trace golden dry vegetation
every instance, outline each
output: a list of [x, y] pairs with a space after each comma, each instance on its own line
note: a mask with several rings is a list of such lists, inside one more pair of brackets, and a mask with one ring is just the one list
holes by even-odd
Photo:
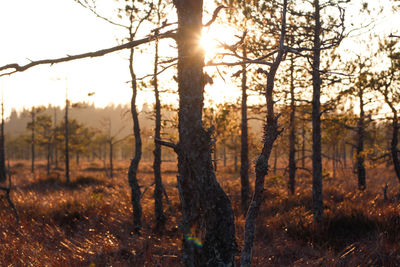
[[[11, 197], [19, 211], [20, 223], [16, 224], [15, 219], [5, 199], [0, 197], [0, 261], [3, 266], [182, 266], [181, 247], [179, 200], [176, 187], [176, 162], [163, 163], [163, 181], [172, 205], [164, 204], [168, 219], [165, 231], [158, 233], [154, 232], [153, 199], [153, 176], [151, 162], [142, 163], [138, 177], [142, 187], [143, 196], [144, 226], [140, 235], [132, 232], [132, 209], [130, 203], [130, 193], [126, 175], [128, 162], [117, 162], [115, 178], [111, 179], [106, 176], [101, 162], [80, 164], [79, 171], [74, 166], [71, 185], [64, 184], [62, 170], [55, 171], [46, 178], [44, 165], [40, 167], [34, 178], [30, 172], [29, 162], [16, 161], [11, 163], [13, 186]], [[338, 178], [334, 179], [326, 175], [324, 181], [324, 198], [326, 217], [323, 228], [315, 229], [312, 222], [311, 177], [307, 172], [298, 172], [296, 196], [288, 196], [285, 177], [269, 175], [265, 185], [265, 200], [258, 221], [253, 261], [255, 266], [400, 266], [400, 200], [397, 195], [400, 190], [392, 170], [382, 166], [368, 171], [367, 190], [361, 192], [357, 190], [356, 178], [350, 170], [339, 172]], [[233, 171], [231, 166], [218, 168], [217, 177], [230, 198], [234, 207], [238, 248], [242, 248], [244, 217], [240, 209], [240, 182], [239, 173]], [[388, 182], [388, 201], [383, 200], [383, 186]]]

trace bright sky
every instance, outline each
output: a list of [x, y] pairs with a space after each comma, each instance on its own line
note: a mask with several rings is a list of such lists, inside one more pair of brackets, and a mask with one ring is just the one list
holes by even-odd
[[[0, 54], [0, 65], [16, 62], [22, 64], [28, 63], [29, 59], [33, 60], [62, 57], [68, 54], [74, 54], [96, 50], [117, 45], [117, 36], [126, 36], [124, 31], [98, 18], [71, 0], [0, 0], [0, 35], [2, 39]], [[111, 103], [129, 103], [131, 96], [131, 89], [126, 82], [130, 80], [127, 57], [127, 50], [98, 58], [81, 60], [49, 66], [43, 66], [35, 67], [24, 72], [0, 78], [0, 86], [4, 91], [4, 96], [6, 115], [13, 108], [18, 110], [35, 105], [65, 105], [65, 88], [68, 87], [69, 98], [73, 101], [87, 101], [94, 102], [98, 106], [104, 106]], [[208, 97], [218, 102], [233, 101], [240, 96], [239, 90], [231, 84], [226, 84], [220, 79], [215, 79], [215, 85], [206, 89]], [[137, 52], [136, 63], [139, 68], [135, 68], [139, 77], [152, 72], [152, 56], [144, 55], [140, 56]], [[208, 39], [231, 35], [224, 29], [214, 28], [206, 32], [211, 35]], [[143, 102], [152, 102], [154, 97], [151, 91], [140, 92], [138, 102], [139, 107]], [[94, 91], [95, 95], [89, 98], [87, 94]], [[170, 75], [166, 75], [163, 79], [170, 79]], [[210, 6], [212, 1], [204, 1]], [[169, 85], [176, 86], [176, 82]]]
[[[72, 0], [0, 0], [0, 35], [3, 40], [0, 51], [0, 65], [16, 62], [20, 64], [25, 64], [32, 60], [62, 57], [66, 55], [92, 51], [117, 45], [117, 37], [126, 36], [124, 31], [98, 18]], [[96, 106], [104, 106], [113, 103], [129, 103], [131, 96], [130, 86], [126, 82], [130, 80], [127, 50], [98, 58], [81, 60], [49, 66], [43, 66], [35, 67], [24, 72], [0, 78], [0, 86], [4, 91], [4, 98], [6, 115], [14, 108], [18, 110], [36, 105], [65, 105], [65, 88], [68, 87], [68, 96], [73, 101], [86, 101], [95, 102]], [[152, 72], [152, 56], [136, 54], [136, 61], [138, 66], [135, 71], [138, 77], [148, 74]], [[227, 96], [225, 86], [221, 81], [217, 81], [210, 92], [211, 97], [221, 101], [235, 99], [240, 94]], [[139, 108], [143, 102], [152, 102], [154, 97], [150, 90], [146, 92], [140, 92], [138, 98]], [[87, 94], [93, 91], [97, 93], [89, 98]], [[171, 84], [176, 87], [176, 82]]]

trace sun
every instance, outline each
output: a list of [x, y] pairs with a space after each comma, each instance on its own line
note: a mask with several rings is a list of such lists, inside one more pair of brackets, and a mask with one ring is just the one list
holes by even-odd
[[209, 27], [203, 28], [202, 33], [200, 40], [200, 44], [203, 49], [205, 53], [205, 61], [207, 62], [213, 59], [218, 55], [224, 52], [222, 45], [224, 43], [229, 44], [233, 44], [235, 41], [235, 33], [233, 29], [225, 25], [215, 23]]

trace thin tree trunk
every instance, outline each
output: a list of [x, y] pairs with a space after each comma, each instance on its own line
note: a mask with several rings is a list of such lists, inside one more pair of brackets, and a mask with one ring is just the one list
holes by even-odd
[[295, 155], [296, 149], [295, 147], [296, 143], [295, 128], [296, 130], [295, 118], [295, 114], [296, 110], [295, 101], [294, 88], [295, 90], [294, 81], [294, 58], [293, 55], [290, 59], [290, 93], [291, 99], [290, 108], [291, 106], [290, 113], [290, 122], [289, 129], [290, 127], [289, 140], [289, 181], [288, 186], [290, 194], [294, 196], [295, 190], [295, 182], [296, 166], [296, 162]]
[[55, 109], [54, 116], [54, 131], [53, 129], [54, 133], [53, 136], [54, 140], [53, 144], [54, 148], [55, 168], [58, 169], [58, 152], [56, 136], [57, 135], [56, 131], [57, 119], [57, 109]]
[[217, 169], [217, 145], [216, 140], [213, 145], [213, 156], [214, 170], [216, 173]]
[[1, 120], [0, 139], [0, 183], [3, 182], [5, 182], [7, 178], [6, 174], [5, 157], [5, 145], [4, 126], [4, 106], [3, 99], [2, 97], [1, 108]]
[[277, 147], [275, 147], [274, 152], [274, 159], [273, 170], [273, 174], [276, 175], [277, 171], [277, 167], [278, 155], [278, 151]]
[[110, 178], [113, 178], [113, 143], [111, 139], [109, 142], [109, 156], [110, 172]]
[[[131, 199], [133, 210], [133, 223], [134, 231], [139, 232], [142, 226], [142, 210], [140, 202], [141, 196], [141, 191], [138, 182], [137, 177], [137, 173], [138, 167], [142, 154], [142, 145], [138, 115], [136, 107], [137, 86], [136, 77], [133, 67], [133, 61], [134, 49], [130, 50], [129, 68], [132, 81], [131, 82], [132, 90], [131, 109], [131, 113], [133, 121], [133, 129], [135, 140], [135, 151], [134, 158], [131, 160], [128, 172], [128, 180], [131, 190]], [[132, 33], [131, 34], [131, 41], [133, 40]], [[132, 29], [129, 30], [132, 31]]]
[[69, 102], [67, 98], [66, 98], [65, 117], [65, 170], [66, 182], [69, 183], [70, 181], [69, 158], [69, 125], [68, 127], [69, 121], [68, 116]]
[[35, 109], [33, 106], [31, 113], [31, 121], [32, 125], [31, 132], [31, 172], [34, 173], [35, 169]]
[[306, 138], [306, 133], [305, 124], [303, 121], [302, 126], [302, 168], [305, 168], [305, 154]]
[[321, 81], [319, 69], [320, 67], [320, 37], [321, 29], [319, 0], [314, 0], [314, 6], [315, 10], [314, 17], [315, 21], [314, 36], [314, 46], [312, 70], [313, 89], [312, 112], [312, 141], [313, 139], [312, 152], [313, 184], [312, 192], [313, 198], [313, 207], [314, 221], [318, 223], [322, 222], [323, 216], [322, 180], [322, 168], [321, 145], [321, 129], [320, 106]]
[[51, 146], [51, 142], [48, 142], [47, 147], [47, 168], [46, 166], [47, 175], [51, 174], [50, 173], [51, 156], [51, 150], [52, 150]]
[[[241, 182], [241, 203], [243, 212], [247, 212], [249, 204], [250, 193], [249, 176], [248, 172], [249, 166], [248, 143], [248, 134], [247, 111], [247, 75], [246, 64], [242, 64], [242, 83], [241, 87], [242, 91], [241, 119], [241, 166], [240, 170]], [[243, 57], [246, 58], [247, 56], [246, 46], [244, 44], [243, 49]]]
[[202, 14], [203, 0], [183, 0], [174, 1], [178, 15], [178, 31], [177, 35], [178, 55], [179, 119], [179, 142], [176, 148], [178, 155], [178, 186], [182, 207], [183, 223], [182, 228], [184, 236], [183, 244], [184, 254], [184, 261], [186, 266], [233, 266], [236, 249], [235, 235], [234, 216], [230, 201], [218, 183], [214, 174], [211, 156], [211, 133], [206, 131], [202, 125], [202, 117], [204, 86], [204, 76], [203, 72], [204, 60], [204, 55], [199, 45], [199, 39], [202, 27]]
[[268, 174], [268, 162], [274, 143], [280, 132], [278, 122], [279, 115], [275, 117], [274, 108], [273, 93], [275, 76], [283, 57], [286, 26], [286, 16], [287, 0], [284, 0], [282, 15], [282, 26], [278, 53], [274, 62], [273, 62], [267, 75], [266, 95], [267, 113], [267, 117], [264, 134], [263, 147], [262, 151], [256, 162], [256, 175], [255, 188], [252, 201], [251, 203], [246, 217], [245, 226], [244, 247], [242, 251], [241, 262], [241, 267], [251, 267], [252, 253], [255, 234], [255, 230], [256, 222], [261, 204], [263, 199], [264, 185], [265, 176]]
[[154, 194], [153, 196], [155, 201], [155, 209], [156, 227], [159, 231], [164, 227], [166, 219], [163, 209], [163, 204], [162, 200], [163, 188], [162, 182], [161, 171], [162, 154], [161, 145], [155, 141], [161, 139], [161, 106], [158, 85], [158, 79], [157, 75], [158, 71], [158, 64], [159, 58], [158, 54], [159, 50], [158, 46], [158, 42], [156, 39], [155, 43], [154, 76], [155, 107], [155, 139], [154, 158], [153, 167], [155, 183]]
[[393, 110], [393, 115], [394, 115], [392, 123], [393, 130], [392, 134], [391, 147], [391, 154], [394, 167], [396, 175], [399, 181], [400, 181], [400, 163], [398, 155], [398, 147], [397, 149], [398, 141], [398, 133], [399, 129], [398, 122], [397, 112], [395, 109], [391, 109]]
[[357, 146], [357, 166], [358, 182], [358, 186], [359, 190], [364, 190], [366, 187], [366, 173], [364, 163], [365, 159], [364, 158], [364, 150], [365, 128], [365, 121], [364, 123], [365, 118], [364, 109], [363, 94], [363, 90], [359, 88], [359, 98], [360, 116], [358, 121], [357, 134], [358, 139]]

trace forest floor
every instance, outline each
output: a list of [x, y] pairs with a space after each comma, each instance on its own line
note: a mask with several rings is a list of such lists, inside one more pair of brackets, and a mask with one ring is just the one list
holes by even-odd
[[[31, 174], [29, 162], [11, 162], [13, 186], [11, 197], [18, 210], [20, 221], [18, 225], [5, 198], [0, 196], [0, 266], [182, 266], [179, 201], [176, 185], [176, 163], [163, 163], [163, 179], [171, 204], [164, 203], [167, 219], [166, 229], [160, 234], [153, 231], [154, 226], [153, 175], [150, 162], [142, 163], [138, 177], [144, 193], [142, 200], [143, 210], [143, 228], [140, 234], [132, 233], [132, 212], [129, 187], [127, 181], [127, 162], [117, 162], [114, 179], [108, 178], [101, 162], [83, 163], [79, 168], [73, 167], [71, 184], [65, 184], [62, 170], [53, 171], [50, 176], [46, 176], [44, 162], [39, 162], [35, 176]], [[325, 175], [324, 184], [325, 219], [322, 227], [315, 228], [312, 221], [311, 176], [305, 172], [298, 172], [295, 196], [288, 195], [285, 175], [268, 175], [265, 186], [265, 198], [257, 224], [253, 261], [254, 266], [400, 266], [400, 186], [392, 170], [383, 166], [367, 170], [367, 190], [359, 192], [355, 176], [350, 170], [338, 172], [336, 179]], [[240, 209], [240, 175], [230, 167], [219, 167], [217, 175], [219, 181], [232, 202], [235, 214], [236, 232], [239, 250], [243, 247], [244, 225], [245, 218]], [[383, 200], [383, 187], [388, 184], [388, 200]]]

